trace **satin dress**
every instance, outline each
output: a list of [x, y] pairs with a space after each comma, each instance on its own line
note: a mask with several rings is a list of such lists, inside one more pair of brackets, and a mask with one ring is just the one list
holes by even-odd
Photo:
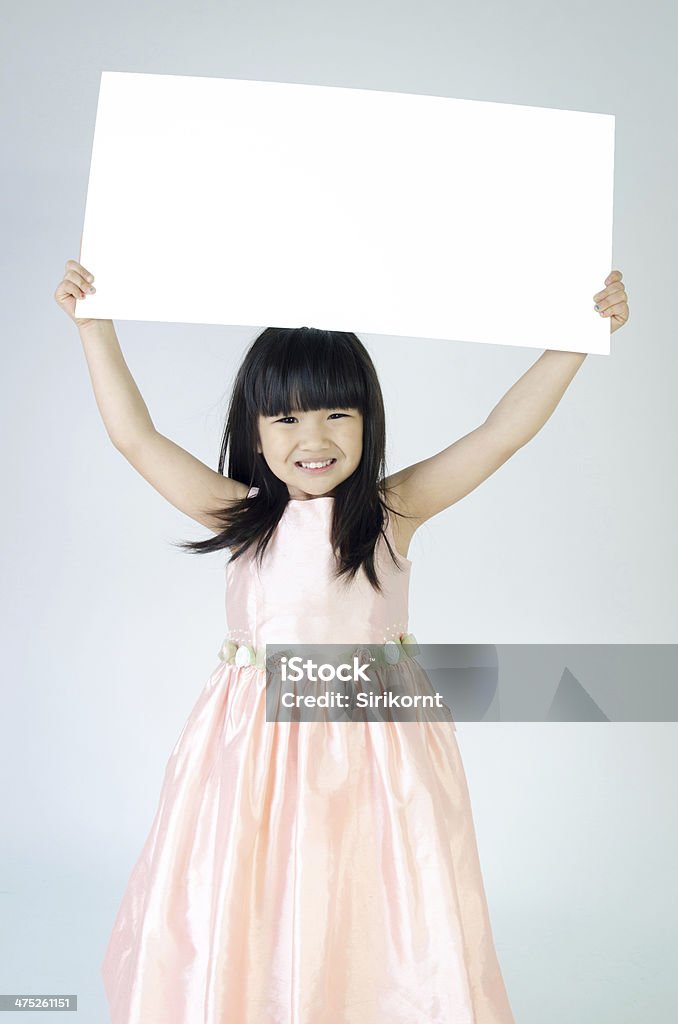
[[[453, 722], [266, 722], [266, 668], [220, 659], [190, 713], [168, 760], [154, 821], [125, 889], [101, 967], [111, 1024], [514, 1024], [493, 940], [466, 781]], [[410, 561], [399, 556], [396, 569], [381, 537], [376, 554], [383, 594], [375, 592], [361, 569], [350, 585], [333, 579], [330, 534], [333, 497], [289, 501], [259, 570], [249, 552], [226, 567], [226, 643], [242, 654], [268, 643], [387, 644], [407, 635]], [[395, 550], [390, 522], [386, 531]]]

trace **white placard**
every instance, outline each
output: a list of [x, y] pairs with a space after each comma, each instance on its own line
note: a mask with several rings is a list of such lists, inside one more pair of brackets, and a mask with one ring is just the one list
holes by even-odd
[[80, 261], [96, 276], [97, 294], [77, 303], [75, 315], [130, 320], [289, 327], [308, 326], [369, 333], [609, 354], [610, 322], [594, 312], [592, 299], [612, 267], [614, 115], [371, 90], [188, 76], [103, 72], [101, 78]]

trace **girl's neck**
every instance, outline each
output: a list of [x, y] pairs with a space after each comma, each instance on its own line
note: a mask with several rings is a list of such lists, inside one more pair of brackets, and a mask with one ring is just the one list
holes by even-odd
[[301, 497], [291, 497], [290, 495], [289, 501], [310, 501], [329, 500], [334, 498], [334, 495], [329, 494], [327, 495], [323, 495], [307, 497], [299, 498]]
[[309, 495], [302, 492], [298, 494], [290, 494], [288, 488], [289, 500], [300, 501], [322, 500], [335, 497], [331, 492], [323, 495]]

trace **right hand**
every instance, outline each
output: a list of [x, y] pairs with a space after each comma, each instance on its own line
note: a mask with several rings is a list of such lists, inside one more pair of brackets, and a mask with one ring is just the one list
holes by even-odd
[[93, 293], [97, 291], [93, 284], [93, 275], [77, 261], [73, 259], [66, 260], [64, 278], [59, 284], [54, 294], [55, 301], [75, 323], [79, 329], [97, 323], [102, 324], [107, 322], [112, 324], [112, 321], [104, 321], [99, 319], [74, 317], [76, 300], [83, 300], [92, 286]]

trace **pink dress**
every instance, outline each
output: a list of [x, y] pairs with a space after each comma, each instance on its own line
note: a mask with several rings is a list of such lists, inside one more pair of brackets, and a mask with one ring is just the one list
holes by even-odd
[[[466, 781], [453, 722], [266, 722], [266, 669], [221, 661], [208, 679], [169, 757], [155, 818], [120, 905], [101, 968], [112, 1024], [514, 1024], [494, 946]], [[407, 633], [410, 561], [400, 558], [404, 572], [397, 571], [381, 539], [376, 555], [383, 595], [374, 592], [362, 570], [350, 585], [333, 579], [330, 534], [333, 497], [289, 501], [259, 573], [249, 552], [226, 567], [228, 636], [239, 644], [338, 643], [381, 644]]]

